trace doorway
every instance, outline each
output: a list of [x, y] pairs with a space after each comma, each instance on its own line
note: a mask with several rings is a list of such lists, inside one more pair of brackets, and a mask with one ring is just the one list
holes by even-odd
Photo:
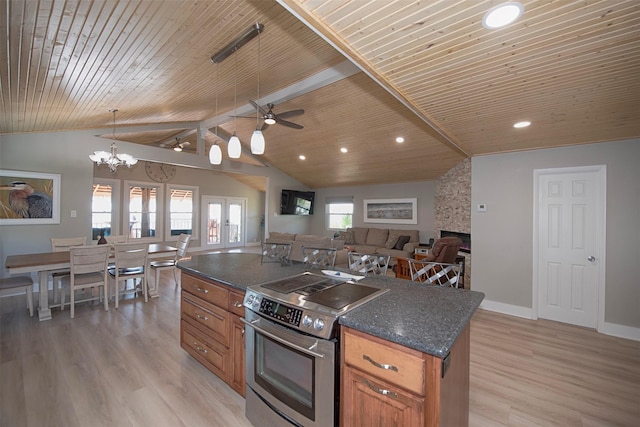
[[551, 320], [597, 329], [604, 321], [605, 235], [606, 165], [585, 167], [534, 170], [534, 247], [533, 288], [534, 316]]
[[201, 238], [203, 249], [207, 250], [240, 247], [245, 245], [246, 235], [246, 199], [242, 198], [219, 197], [213, 196], [202, 196], [202, 216], [203, 222], [201, 228], [203, 230]]

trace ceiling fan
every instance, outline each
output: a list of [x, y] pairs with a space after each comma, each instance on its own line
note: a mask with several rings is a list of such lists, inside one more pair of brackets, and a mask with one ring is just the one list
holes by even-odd
[[175, 151], [180, 152], [187, 146], [191, 143], [187, 141], [181, 142], [179, 137], [175, 137], [176, 142], [175, 143], [170, 145], [166, 144], [161, 144], [159, 145], [163, 148], [169, 147], [173, 149]]
[[[248, 100], [262, 115], [264, 123], [261, 129], [262, 132], [270, 126], [277, 123], [295, 129], [303, 129], [302, 125], [285, 120], [284, 119], [304, 114], [304, 110], [302, 109], [292, 110], [276, 114], [272, 111], [275, 106], [272, 102], [266, 105], [267, 110], [259, 105], [254, 100]], [[235, 116], [241, 118], [256, 118], [251, 116]]]

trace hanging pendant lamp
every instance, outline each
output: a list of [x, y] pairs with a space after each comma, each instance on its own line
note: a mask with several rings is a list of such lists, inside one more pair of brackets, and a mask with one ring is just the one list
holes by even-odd
[[[218, 125], [216, 121], [214, 142], [210, 148], [209, 155], [209, 162], [214, 165], [220, 165], [222, 161], [222, 151], [217, 141], [218, 139]], [[216, 90], [215, 111], [216, 119], [218, 116], [218, 100], [219, 78], [219, 70], [216, 66]]]
[[222, 161], [222, 151], [220, 147], [217, 143], [218, 142], [214, 142], [214, 144], [210, 147], [209, 156], [209, 162], [214, 165], [220, 165]]
[[256, 110], [256, 130], [253, 132], [250, 143], [251, 147], [251, 153], [255, 155], [260, 155], [264, 154], [265, 148], [265, 141], [264, 136], [260, 128], [259, 121], [259, 111], [258, 107], [260, 100], [260, 39], [261, 37], [259, 33], [258, 38], [258, 45], [257, 78], [257, 87]]
[[228, 154], [230, 158], [235, 159], [240, 158], [241, 154], [241, 144], [239, 139], [236, 133], [236, 122], [237, 118], [235, 117], [237, 114], [237, 51], [235, 54], [235, 70], [234, 93], [234, 132], [232, 136], [228, 142]]

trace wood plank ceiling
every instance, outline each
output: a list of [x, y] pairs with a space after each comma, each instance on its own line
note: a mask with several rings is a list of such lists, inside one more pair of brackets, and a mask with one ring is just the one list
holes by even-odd
[[[236, 132], [246, 148], [257, 121], [229, 116], [255, 114], [247, 100], [256, 99], [259, 76], [260, 104], [275, 102], [275, 113], [304, 108], [305, 113], [289, 119], [304, 126], [301, 131], [275, 124], [265, 130], [266, 154], [255, 159], [245, 154], [241, 161], [272, 164], [311, 188], [434, 179], [468, 156], [640, 137], [640, 4], [636, 1], [523, 1], [525, 13], [517, 22], [498, 30], [486, 30], [479, 21], [495, 1], [278, 0], [171, 1], [127, 0], [93, 1], [15, 1], [2, 1], [0, 31], [8, 42], [0, 44], [0, 134], [104, 128], [104, 136], [111, 138], [112, 117], [108, 110], [117, 107], [117, 139], [170, 149], [176, 138], [190, 142], [184, 152], [197, 153], [197, 128], [206, 128], [203, 156], [215, 139], [215, 124], [221, 137]], [[266, 31], [221, 63], [212, 65], [210, 57], [254, 23], [263, 22]], [[344, 68], [345, 56], [360, 68], [324, 82], [314, 76]], [[533, 122], [528, 129], [514, 129], [511, 125], [520, 119]], [[182, 153], [176, 153], [176, 165], [186, 160]], [[406, 138], [403, 144], [394, 143], [396, 135]]]

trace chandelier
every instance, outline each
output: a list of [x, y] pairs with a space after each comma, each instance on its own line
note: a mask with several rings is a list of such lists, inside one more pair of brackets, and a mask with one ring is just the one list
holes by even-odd
[[106, 164], [110, 170], [110, 171], [115, 173], [118, 166], [125, 165], [129, 168], [137, 163], [139, 160], [128, 154], [117, 154], [117, 146], [115, 141], [116, 121], [115, 117], [118, 110], [114, 109], [115, 110], [109, 110], [113, 115], [113, 131], [112, 142], [110, 148], [110, 152], [102, 151], [96, 151], [88, 157], [98, 165]]

